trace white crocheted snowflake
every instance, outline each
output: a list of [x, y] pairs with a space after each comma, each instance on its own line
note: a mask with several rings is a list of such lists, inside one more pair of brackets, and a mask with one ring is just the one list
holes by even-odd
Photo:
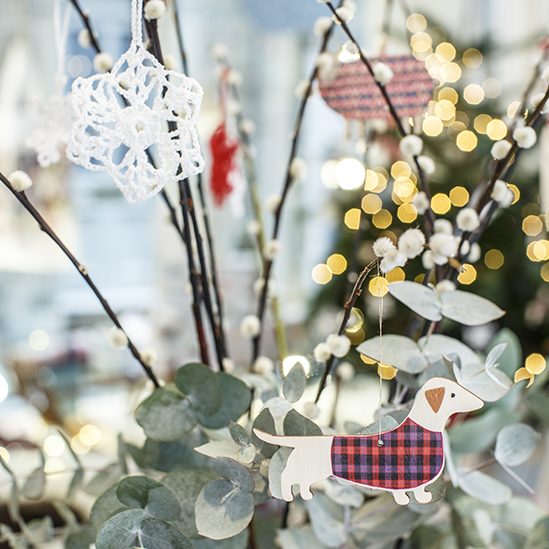
[[67, 148], [67, 155], [70, 160], [90, 170], [103, 170], [109, 174], [128, 202], [132, 203], [144, 200], [160, 191], [165, 185], [201, 172], [204, 164], [197, 135], [196, 122], [203, 93], [201, 86], [193, 79], [171, 70], [166, 70], [139, 42], [133, 41], [129, 49], [115, 64], [111, 72], [86, 78], [78, 78], [72, 85], [72, 101], [76, 119]]
[[41, 167], [46, 167], [59, 161], [61, 157], [61, 152], [67, 144], [70, 135], [72, 120], [72, 110], [70, 98], [59, 93], [43, 99], [39, 99], [34, 106], [36, 125], [31, 135], [26, 142], [26, 145], [34, 150], [37, 155], [37, 160]]

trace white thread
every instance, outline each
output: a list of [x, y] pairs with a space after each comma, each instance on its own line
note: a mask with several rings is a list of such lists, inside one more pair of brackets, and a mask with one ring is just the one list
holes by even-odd
[[[67, 148], [68, 159], [92, 171], [107, 171], [128, 202], [133, 203], [147, 199], [158, 192], [165, 186], [201, 172], [204, 166], [196, 126], [203, 93], [201, 86], [197, 81], [175, 71], [167, 70], [143, 45], [141, 0], [131, 0], [131, 43], [129, 48], [117, 61], [110, 72], [76, 80], [72, 87], [72, 102], [76, 117]], [[155, 165], [150, 162], [150, 156], [154, 157]]]
[[[378, 446], [383, 446], [383, 442], [381, 438], [382, 426], [382, 396], [383, 380], [381, 371], [383, 362], [382, 347], [383, 318], [383, 290], [380, 293], [378, 304], [379, 338], [379, 360], [378, 364], [379, 388], [379, 407], [378, 414], [379, 418], [378, 429]], [[377, 276], [380, 277], [380, 261], [378, 258], [377, 263]]]

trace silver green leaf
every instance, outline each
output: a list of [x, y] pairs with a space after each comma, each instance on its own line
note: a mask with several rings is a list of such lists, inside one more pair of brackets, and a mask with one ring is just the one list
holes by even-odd
[[517, 466], [527, 461], [535, 449], [540, 439], [540, 435], [533, 429], [529, 426], [523, 423], [517, 423], [512, 425], [508, 425], [501, 429], [497, 436], [494, 454], [497, 460], [503, 464], [512, 467]]
[[442, 319], [441, 312], [441, 302], [437, 293], [427, 286], [410, 281], [402, 281], [389, 284], [389, 293], [398, 300], [422, 317], [428, 320], [434, 321], [438, 321]]
[[413, 374], [419, 373], [427, 368], [428, 362], [422, 354], [421, 350], [413, 340], [404, 336], [396, 335], [383, 335], [381, 338], [381, 350], [380, 348], [380, 336], [374, 337], [365, 341], [356, 348], [358, 352], [374, 360], [379, 361], [393, 366], [403, 371]]
[[188, 397], [192, 408], [205, 415], [210, 415], [216, 412], [220, 408], [222, 397], [222, 389], [218, 376], [203, 364], [197, 363], [192, 363], [179, 368], [176, 374], [175, 383], [177, 387], [182, 393]]
[[511, 489], [506, 485], [494, 478], [479, 471], [469, 471], [465, 472], [460, 472], [458, 482], [460, 488], [468, 495], [486, 503], [493, 505], [502, 505], [510, 501], [513, 494]]
[[467, 326], [475, 326], [482, 325], [495, 320], [503, 316], [505, 312], [489, 300], [469, 292], [464, 292], [460, 290], [456, 290], [442, 293], [440, 299], [442, 303], [442, 307], [441, 311], [443, 316]]
[[306, 376], [304, 368], [300, 363], [296, 363], [291, 369], [283, 381], [283, 393], [285, 398], [290, 402], [295, 402], [301, 398], [306, 387]]

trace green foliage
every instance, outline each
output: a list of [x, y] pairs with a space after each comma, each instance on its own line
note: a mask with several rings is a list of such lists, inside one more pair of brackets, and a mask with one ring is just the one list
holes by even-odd
[[286, 377], [284, 378], [282, 387], [284, 396], [289, 402], [295, 402], [301, 398], [306, 387], [306, 375], [303, 367], [300, 363], [296, 363], [291, 369]]

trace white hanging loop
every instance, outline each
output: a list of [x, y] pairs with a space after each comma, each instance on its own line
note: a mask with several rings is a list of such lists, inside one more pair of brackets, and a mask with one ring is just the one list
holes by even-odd
[[[379, 405], [378, 414], [379, 418], [378, 427], [378, 446], [383, 447], [384, 443], [381, 437], [382, 431], [382, 415], [383, 387], [382, 366], [383, 362], [382, 343], [383, 321], [383, 292], [380, 293], [378, 304], [378, 320], [379, 324], [378, 328], [379, 332], [379, 360], [378, 365], [379, 387]], [[380, 268], [380, 261], [378, 258], [377, 265], [377, 277], [381, 277]]]
[[143, 0], [132, 0], [131, 9], [131, 46], [143, 46], [142, 22], [143, 12]]

